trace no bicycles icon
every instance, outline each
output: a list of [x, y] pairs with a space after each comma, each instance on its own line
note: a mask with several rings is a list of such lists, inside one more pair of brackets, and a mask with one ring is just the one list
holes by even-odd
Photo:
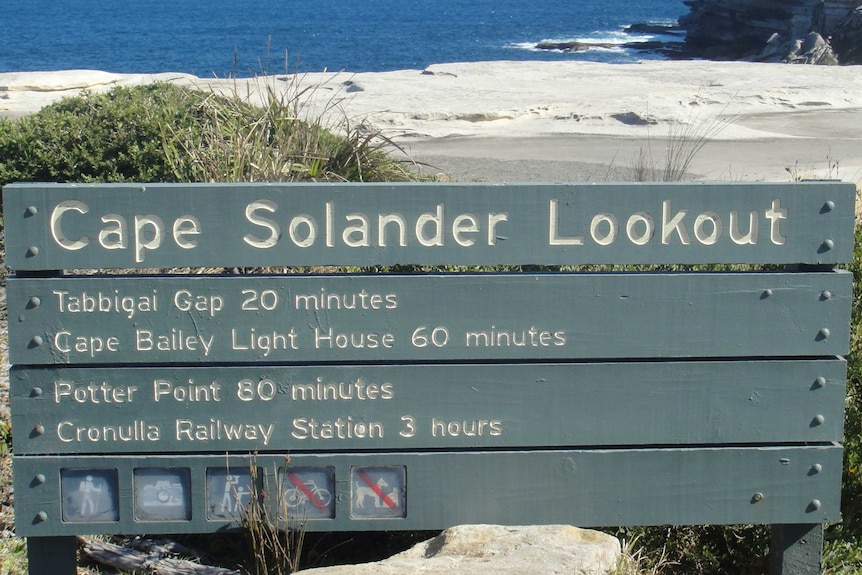
[[293, 468], [287, 469], [281, 481], [284, 507], [282, 513], [287, 515], [284, 519], [324, 519], [333, 518], [335, 514], [334, 494], [334, 470], [329, 467], [310, 467], [306, 468]]

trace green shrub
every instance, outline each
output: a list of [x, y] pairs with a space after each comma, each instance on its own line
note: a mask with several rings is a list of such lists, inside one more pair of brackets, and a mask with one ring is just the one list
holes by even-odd
[[199, 111], [200, 104], [206, 97], [205, 93], [169, 84], [154, 84], [128, 88], [118, 87], [105, 94], [85, 93], [81, 96], [66, 98], [32, 115], [13, 121], [0, 121], [0, 185], [12, 182], [121, 182], [125, 181], [154, 182], [174, 180], [174, 175], [166, 160], [163, 148], [162, 133], [165, 125], [181, 128], [199, 124], [201, 117]]
[[829, 573], [862, 573], [862, 334], [859, 327], [862, 322], [862, 227], [857, 227], [854, 260], [849, 269], [853, 274], [853, 292], [850, 353], [848, 357], [847, 396], [845, 403], [845, 427], [844, 460], [842, 487], [842, 522], [830, 527], [826, 534], [827, 541], [824, 561]]

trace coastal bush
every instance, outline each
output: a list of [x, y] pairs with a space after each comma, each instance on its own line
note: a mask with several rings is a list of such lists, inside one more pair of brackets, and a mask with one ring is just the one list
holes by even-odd
[[19, 120], [0, 120], [0, 186], [13, 182], [133, 182], [295, 181], [300, 180], [344, 181], [388, 181], [413, 179], [412, 173], [385, 151], [394, 147], [377, 132], [353, 125], [346, 119], [330, 127], [317, 118], [305, 119], [299, 113], [308, 92], [288, 85], [283, 90], [267, 85], [263, 105], [254, 105], [237, 93], [225, 96], [163, 83], [132, 87], [117, 87], [104, 94], [87, 93], [65, 99]]
[[845, 409], [844, 463], [842, 485], [842, 522], [831, 527], [827, 532], [825, 563], [829, 573], [862, 573], [862, 332], [860, 326], [862, 322], [862, 227], [857, 226], [853, 264], [848, 268], [853, 274], [853, 290], [850, 353], [847, 358], [848, 364]]
[[105, 94], [85, 93], [81, 96], [66, 98], [29, 116], [0, 122], [0, 186], [12, 182], [151, 182], [170, 181], [175, 178], [163, 151], [162, 132], [164, 126], [192, 127], [200, 124], [199, 106], [207, 94], [170, 84], [153, 84], [128, 88], [118, 87]]

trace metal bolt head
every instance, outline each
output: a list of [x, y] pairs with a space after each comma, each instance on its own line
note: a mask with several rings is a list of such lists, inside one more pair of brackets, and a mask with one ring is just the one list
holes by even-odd
[[754, 503], [759, 502], [763, 500], [764, 496], [761, 492], [757, 492], [753, 495], [752, 500]]
[[42, 424], [38, 424], [33, 428], [33, 432], [37, 435], [41, 435], [44, 434], [45, 430], [44, 426]]
[[823, 210], [827, 212], [832, 211], [835, 207], [835, 205], [834, 201], [826, 201], [823, 207]]
[[41, 304], [41, 299], [37, 296], [33, 296], [29, 298], [26, 306], [28, 309], [32, 309], [40, 306]]
[[38, 386], [35, 386], [31, 391], [31, 397], [38, 397], [42, 396], [44, 392], [42, 388]]
[[829, 239], [826, 239], [822, 244], [822, 248], [827, 251], [832, 249], [834, 248], [834, 244], [833, 240]]
[[36, 520], [39, 522], [43, 522], [47, 520], [49, 516], [47, 512], [43, 511], [39, 511], [36, 516]]
[[42, 337], [37, 335], [31, 338], [30, 342], [31, 343], [27, 346], [32, 349], [33, 348], [40, 347], [44, 342]]
[[813, 499], [809, 504], [809, 510], [814, 511], [821, 509], [822, 505], [821, 501], [817, 499]]
[[25, 211], [25, 217], [29, 217], [34, 216], [38, 214], [38, 208], [35, 206], [28, 206]]
[[832, 294], [830, 291], [826, 290], [821, 293], [821, 299], [824, 300], [828, 300], [832, 298]]
[[822, 465], [818, 463], [811, 466], [810, 470], [813, 474], [817, 474], [821, 472], [822, 470]]
[[825, 386], [826, 385], [826, 381], [825, 377], [820, 376], [815, 379], [814, 386], [817, 388], [821, 388]]
[[821, 425], [825, 422], [825, 418], [823, 415], [819, 414], [813, 418], [812, 423], [813, 425], [817, 426]]
[[44, 484], [46, 481], [46, 476], [43, 474], [37, 474], [34, 478], [35, 482], [39, 484]]
[[38, 246], [31, 246], [26, 250], [25, 257], [34, 257], [38, 255], [40, 250], [39, 250]]
[[831, 331], [827, 328], [822, 328], [819, 333], [819, 335], [822, 339], [826, 339], [830, 337], [831, 335]]

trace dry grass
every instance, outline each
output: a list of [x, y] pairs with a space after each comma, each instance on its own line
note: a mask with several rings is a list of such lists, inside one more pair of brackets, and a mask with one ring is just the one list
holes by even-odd
[[[416, 179], [410, 160], [395, 160], [390, 153], [403, 150], [378, 131], [368, 129], [360, 122], [354, 122], [341, 107], [341, 102], [332, 96], [326, 96], [322, 86], [307, 85], [302, 76], [291, 74], [277, 77], [269, 76], [255, 79], [258, 85], [244, 90], [236, 83], [228, 95], [212, 93], [200, 103], [198, 111], [202, 119], [198, 126], [176, 130], [166, 125], [162, 143], [177, 181], [204, 182], [375, 181], [403, 181]], [[304, 110], [321, 108], [311, 105], [323, 98], [323, 109], [309, 118]]]
[[[251, 558], [248, 573], [255, 575], [288, 575], [298, 570], [304, 541], [305, 532], [304, 525], [288, 521], [287, 504], [284, 494], [284, 486], [276, 468], [271, 478], [274, 485], [266, 485], [266, 475], [259, 477], [261, 470], [257, 465], [256, 457], [252, 457], [250, 464], [252, 493], [248, 505], [242, 509], [241, 523], [248, 545]], [[290, 457], [285, 457], [286, 464]]]
[[690, 116], [687, 121], [671, 127], [662, 153], [654, 152], [651, 138], [646, 149], [641, 148], [638, 156], [631, 165], [634, 181], [642, 182], [651, 181], [662, 181], [667, 182], [682, 181], [690, 177], [690, 168], [694, 159], [710, 141], [716, 138], [725, 128], [736, 120], [735, 116], [725, 117], [723, 111], [715, 116], [701, 117], [697, 115]]
[[667, 573], [672, 564], [666, 557], [663, 549], [656, 560], [648, 560], [645, 551], [639, 547], [637, 539], [630, 540], [624, 539], [622, 542], [622, 556], [613, 569], [607, 575], [659, 575], [663, 573]]

